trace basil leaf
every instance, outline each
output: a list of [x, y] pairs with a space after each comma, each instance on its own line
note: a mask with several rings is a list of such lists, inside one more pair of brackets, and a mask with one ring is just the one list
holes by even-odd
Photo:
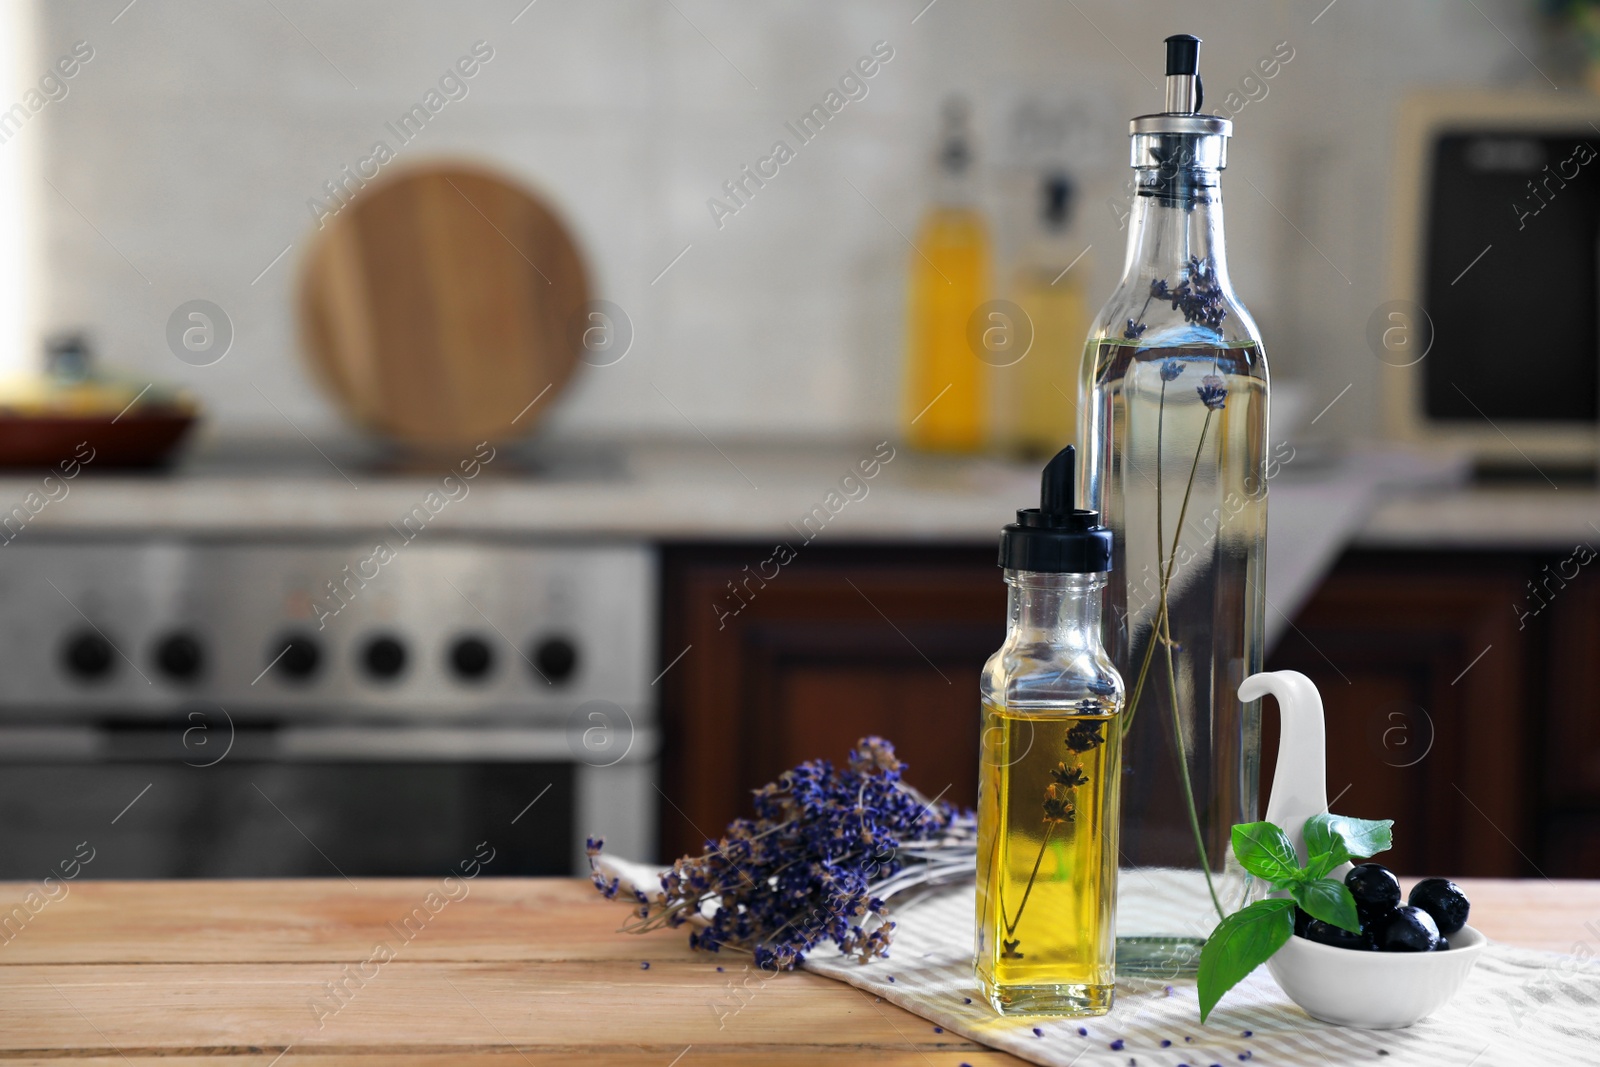
[[1331, 827], [1328, 815], [1319, 815], [1307, 819], [1302, 829], [1307, 853], [1311, 859], [1306, 868], [1319, 878], [1325, 876], [1329, 871], [1352, 858], [1344, 839]]
[[1350, 863], [1350, 849], [1328, 823], [1328, 816], [1313, 816], [1306, 820], [1306, 829], [1302, 830], [1306, 838], [1306, 853], [1310, 860], [1306, 867], [1316, 878], [1321, 878], [1340, 864]]
[[1309, 853], [1315, 855], [1333, 851], [1335, 839], [1342, 843], [1350, 858], [1369, 858], [1391, 847], [1393, 820], [1366, 820], [1330, 814], [1312, 816], [1306, 822], [1303, 831]]
[[1342, 883], [1326, 878], [1294, 884], [1288, 888], [1294, 901], [1303, 910], [1313, 917], [1353, 933], [1360, 933], [1360, 924], [1353, 895]]
[[1308, 840], [1308, 852], [1312, 853], [1310, 861], [1305, 867], [1306, 880], [1313, 880], [1323, 878], [1340, 865], [1349, 862], [1352, 858], [1342, 839], [1335, 836], [1328, 852], [1319, 853], [1314, 851]]
[[1243, 867], [1252, 874], [1267, 880], [1277, 889], [1302, 878], [1298, 857], [1292, 843], [1282, 829], [1269, 822], [1246, 823], [1232, 826], [1232, 842], [1234, 853]]
[[1256, 902], [1229, 916], [1216, 927], [1202, 948], [1198, 977], [1198, 992], [1202, 1023], [1224, 994], [1282, 947], [1293, 933], [1293, 899], [1275, 898]]

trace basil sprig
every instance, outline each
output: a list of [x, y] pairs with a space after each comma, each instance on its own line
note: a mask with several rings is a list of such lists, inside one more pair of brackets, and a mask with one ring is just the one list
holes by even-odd
[[1225, 993], [1273, 955], [1294, 934], [1294, 912], [1296, 905], [1312, 917], [1354, 933], [1361, 932], [1354, 899], [1342, 882], [1326, 877], [1332, 870], [1356, 858], [1369, 858], [1391, 847], [1393, 820], [1364, 820], [1325, 813], [1306, 820], [1303, 830], [1309, 860], [1303, 867], [1285, 830], [1267, 821], [1235, 825], [1232, 829], [1233, 852], [1244, 869], [1267, 883], [1274, 890], [1290, 894], [1257, 901], [1228, 916], [1214, 930], [1202, 948], [1198, 978], [1198, 991], [1202, 1023]]

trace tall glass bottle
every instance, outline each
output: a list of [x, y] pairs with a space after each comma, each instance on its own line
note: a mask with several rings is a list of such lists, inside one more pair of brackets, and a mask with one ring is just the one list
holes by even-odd
[[1247, 886], [1229, 848], [1231, 826], [1257, 818], [1259, 704], [1238, 701], [1238, 683], [1262, 667], [1269, 371], [1255, 325], [1232, 291], [1224, 250], [1220, 177], [1232, 123], [1199, 113], [1198, 38], [1168, 38], [1166, 111], [1130, 123], [1136, 185], [1124, 275], [1091, 329], [1080, 388], [1088, 505], [1101, 511], [1114, 534], [1116, 576], [1107, 593], [1111, 655], [1130, 687], [1122, 724], [1124, 768], [1123, 844], [1118, 921], [1118, 968], [1121, 973], [1172, 975], [1194, 971], [1200, 946], [1222, 915], [1242, 905]]
[[1077, 437], [1077, 388], [1083, 353], [1082, 340], [1091, 318], [1083, 281], [1089, 270], [1082, 241], [1072, 224], [1076, 196], [1071, 179], [1061, 172], [1045, 174], [1035, 221], [1012, 281], [1012, 293], [1032, 325], [1031, 346], [1018, 362], [992, 368], [996, 389], [1002, 401], [995, 435], [1006, 450], [1029, 458], [1053, 455], [1063, 441]]
[[938, 183], [934, 202], [919, 226], [911, 259], [905, 411], [907, 441], [914, 447], [933, 451], [974, 452], [985, 445], [988, 365], [978, 359], [968, 339], [968, 321], [989, 295], [989, 238], [978, 206], [972, 171], [973, 157], [965, 104], [954, 98], [945, 105], [943, 137], [938, 157]]
[[1074, 508], [1075, 450], [1069, 444], [1045, 466], [1040, 508], [1024, 509], [1001, 536], [1000, 561], [1008, 588], [1008, 625], [1005, 643], [988, 661], [980, 682], [982, 713], [979, 774], [976, 972], [987, 999], [1002, 1014], [1098, 1015], [1110, 1010], [1115, 992], [1114, 916], [1117, 878], [1119, 754], [1123, 685], [1101, 645], [1101, 601], [1111, 560], [1111, 536], [1093, 512]]

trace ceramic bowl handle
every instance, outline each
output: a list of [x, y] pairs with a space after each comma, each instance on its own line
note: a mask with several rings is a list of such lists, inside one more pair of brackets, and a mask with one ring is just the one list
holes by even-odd
[[1286, 830], [1305, 861], [1302, 827], [1307, 818], [1325, 812], [1327, 808], [1325, 765], [1325, 725], [1322, 701], [1314, 682], [1296, 671], [1277, 671], [1254, 674], [1243, 681], [1239, 688], [1240, 701], [1249, 702], [1270, 694], [1277, 699], [1280, 718], [1280, 743], [1274, 771], [1273, 784], [1265, 818]]

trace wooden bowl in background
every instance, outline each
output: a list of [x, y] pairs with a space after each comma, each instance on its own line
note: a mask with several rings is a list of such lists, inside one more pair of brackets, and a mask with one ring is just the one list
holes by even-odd
[[118, 468], [152, 468], [169, 462], [197, 419], [193, 412], [177, 408], [159, 408], [141, 412], [136, 409], [120, 415], [21, 415], [0, 410], [0, 468], [57, 468], [62, 463], [75, 460], [89, 469]]

